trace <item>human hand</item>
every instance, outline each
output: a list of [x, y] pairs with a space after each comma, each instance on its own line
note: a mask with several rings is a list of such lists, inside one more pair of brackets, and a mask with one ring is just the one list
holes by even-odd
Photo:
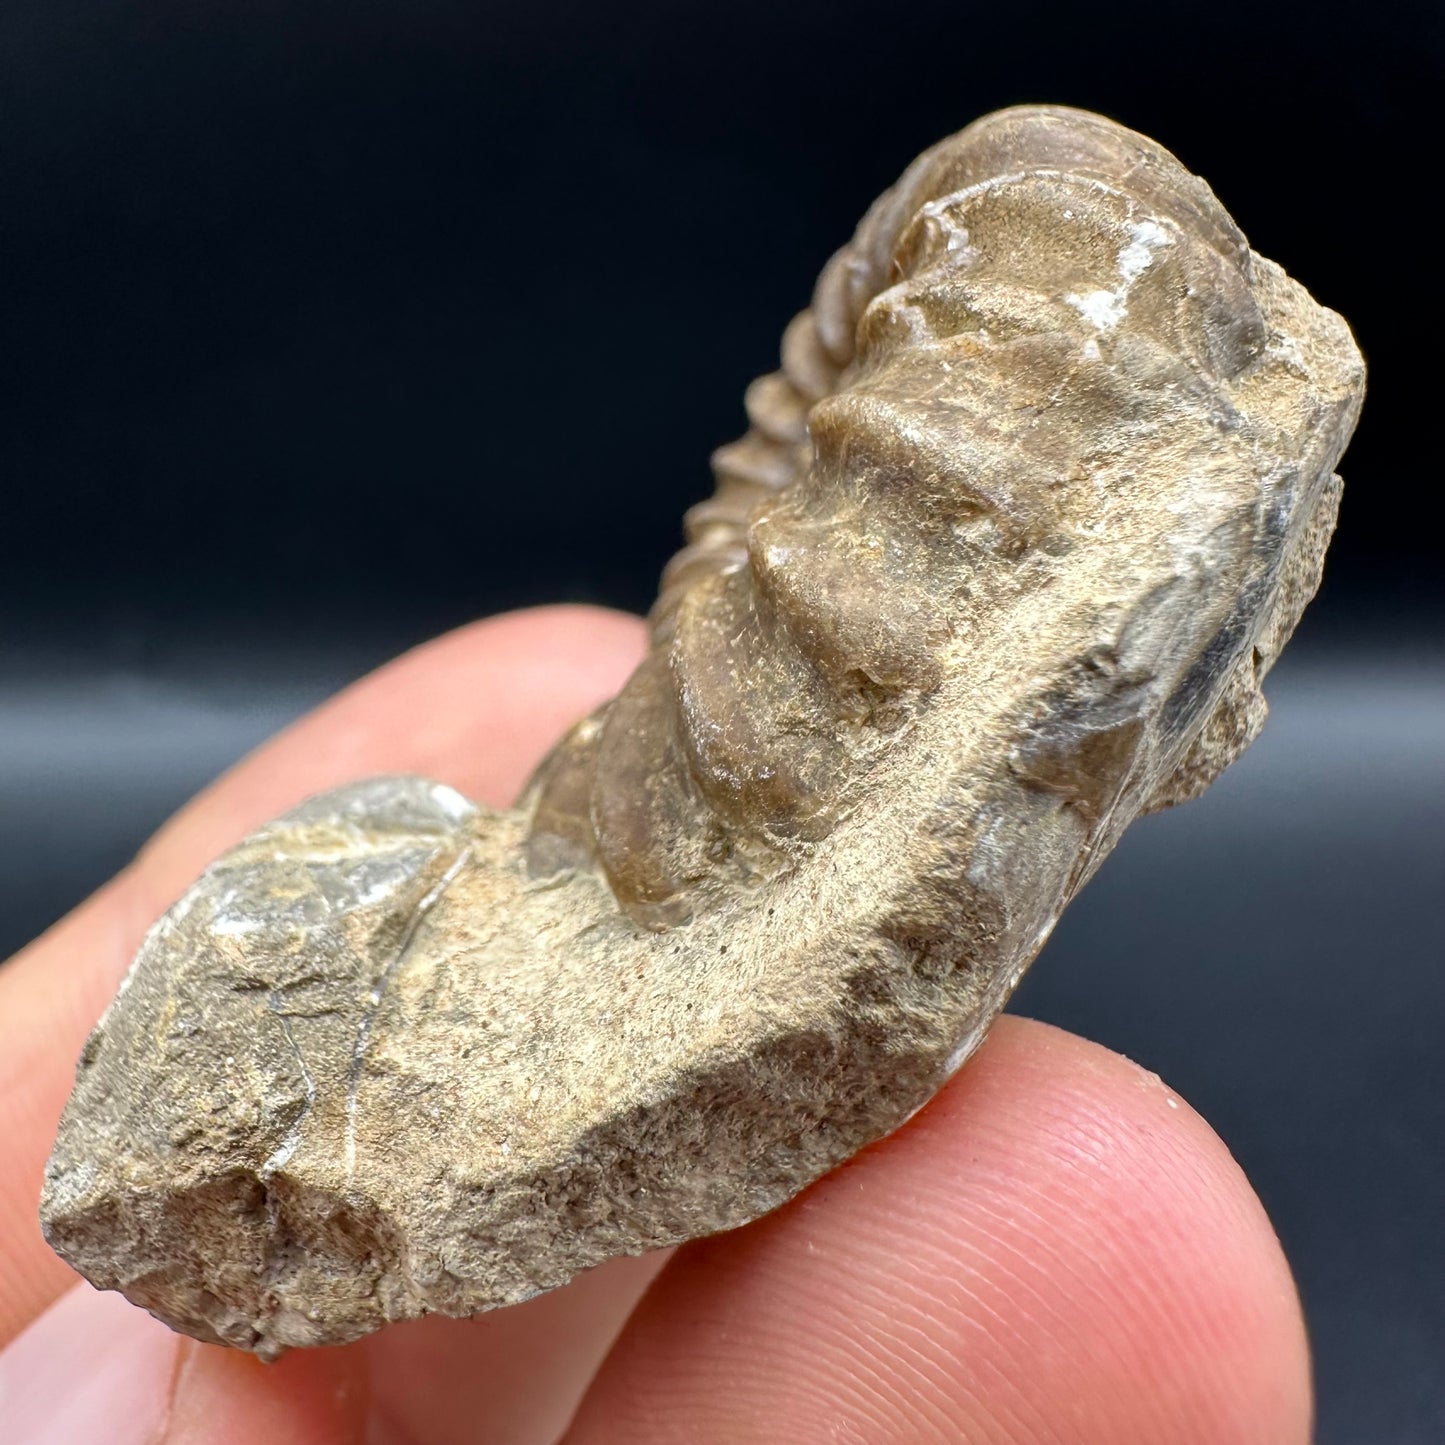
[[375, 772], [419, 772], [501, 807], [564, 727], [616, 690], [643, 651], [639, 621], [594, 609], [556, 608], [502, 616], [439, 639], [361, 681], [245, 760], [172, 819], [129, 868], [0, 971], [0, 1440], [9, 1445], [542, 1445], [650, 1445], [814, 1445], [1299, 1445], [1309, 1437], [1311, 1388], [1304, 1329], [1291, 1276], [1261, 1205], [1217, 1136], [1155, 1077], [1105, 1049], [1039, 1023], [1004, 1017], [974, 1061], [905, 1126], [758, 1223], [657, 1257], [614, 1261], [531, 1303], [471, 1319], [401, 1323], [347, 1348], [293, 1352], [275, 1365], [180, 1337], [122, 1299], [81, 1285], [41, 1239], [36, 1214], [43, 1168], [83, 1039], [110, 998], [145, 929], [221, 850], [306, 795]]

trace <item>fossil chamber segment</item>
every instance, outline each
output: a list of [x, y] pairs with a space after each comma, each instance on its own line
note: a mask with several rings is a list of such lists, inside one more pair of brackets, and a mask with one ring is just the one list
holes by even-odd
[[[1361, 372], [1346, 328], [1256, 256], [1207, 187], [1156, 144], [1096, 116], [1053, 108], [1025, 108], [990, 116], [921, 156], [823, 270], [810, 308], [787, 328], [780, 371], [755, 382], [746, 395], [751, 431], [715, 455], [716, 493], [687, 514], [688, 547], [669, 564], [653, 614], [653, 655], [581, 743], [568, 739], [544, 771], [533, 828], [535, 857], [596, 857], [622, 905], [644, 924], [675, 924], [718, 886], [748, 886], [794, 864], [854, 806], [878, 760], [932, 704], [943, 681], [1007, 645], [987, 632], [1005, 614], [1069, 587], [1085, 550], [1106, 574], [1137, 566], [1146, 537], [1164, 522], [1158, 576], [1181, 608], [1191, 588], [1223, 594], [1249, 577], [1248, 608], [1229, 627], [1261, 632], [1260, 657], [1242, 664], [1178, 780], [1157, 779], [1156, 805], [1198, 791], [1249, 739], [1264, 714], [1256, 682], [1314, 587], [1337, 496], [1329, 472], [1355, 421]], [[1169, 508], [1192, 508], [1234, 534], [1181, 568], [1185, 547], [1168, 533]], [[1084, 629], [1108, 667], [1110, 584], [1081, 594], [1067, 625]], [[1193, 726], [1205, 698], [1196, 678], [1174, 707], [1173, 731]], [[1074, 790], [1108, 791], [1093, 756]]]
[[1158, 145], [1097, 115], [1030, 106], [988, 116], [924, 153], [869, 211], [783, 336], [781, 368], [747, 389], [748, 434], [714, 454], [715, 493], [686, 514], [686, 545], [664, 572], [646, 657], [619, 694], [556, 745], [511, 813], [491, 813], [424, 779], [378, 779], [314, 799], [220, 858], [156, 927], [85, 1051], [48, 1171], [41, 1217], [54, 1248], [100, 1286], [119, 1289], [179, 1329], [272, 1356], [292, 1346], [339, 1342], [427, 1311], [461, 1315], [526, 1299], [604, 1261], [754, 1220], [908, 1117], [969, 1057], [1066, 905], [1135, 816], [1196, 795], [1249, 743], [1265, 716], [1260, 683], [1316, 587], [1340, 492], [1335, 470], [1363, 398], [1363, 366], [1345, 323], [1250, 247], [1208, 188]]

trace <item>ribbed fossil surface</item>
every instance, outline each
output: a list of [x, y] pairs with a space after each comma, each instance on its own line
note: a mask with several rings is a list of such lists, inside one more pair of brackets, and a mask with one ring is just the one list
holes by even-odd
[[991, 115], [923, 154], [869, 212], [784, 335], [782, 369], [748, 389], [749, 434], [715, 454], [716, 494], [687, 515], [688, 545], [666, 570], [647, 657], [617, 698], [561, 741], [514, 812], [494, 815], [423, 779], [376, 779], [315, 799], [232, 850], [158, 923], [85, 1052], [47, 1176], [42, 1219], [54, 1248], [100, 1286], [118, 1288], [180, 1330], [261, 1352], [343, 1340], [427, 1310], [461, 1315], [525, 1299], [598, 1262], [748, 1222], [902, 1121], [966, 1060], [1068, 901], [1135, 815], [1195, 795], [1249, 743], [1265, 716], [1258, 685], [1316, 586], [1340, 491], [1333, 469], [1356, 420], [1364, 371], [1345, 324], [1250, 248], [1206, 186], [1153, 142], [1082, 111], [1030, 107]]

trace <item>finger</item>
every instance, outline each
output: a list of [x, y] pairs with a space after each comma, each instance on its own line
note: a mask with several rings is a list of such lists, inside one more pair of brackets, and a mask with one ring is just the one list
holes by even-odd
[[353, 686], [251, 755], [178, 814], [128, 870], [0, 971], [0, 1343], [12, 1336], [74, 1278], [42, 1242], [35, 1214], [44, 1164], [84, 1037], [111, 996], [145, 929], [213, 857], [259, 823], [319, 790], [362, 775], [386, 771], [423, 772], [493, 805], [506, 803], [544, 750], [567, 725], [618, 688], [643, 648], [640, 621], [592, 608], [555, 608], [504, 616], [462, 630], [418, 649]]
[[269, 1367], [242, 1353], [187, 1341], [114, 1294], [100, 1294], [84, 1283], [69, 1290], [0, 1353], [0, 1417], [8, 1445], [255, 1445], [419, 1445], [549, 1445], [557, 1439], [630, 1302], [656, 1270], [658, 1260], [615, 1260], [557, 1294], [471, 1321], [423, 1320], [396, 1327], [356, 1348], [294, 1352]]
[[541, 1296], [522, 1305], [464, 1320], [424, 1319], [389, 1328], [365, 1341], [371, 1383], [368, 1445], [551, 1445], [564, 1433], [586, 1387], [635, 1304], [664, 1263], [667, 1251], [636, 1259], [617, 1259], [581, 1276], [561, 1292]]
[[461, 629], [422, 646], [366, 677], [292, 726], [191, 802], [144, 850], [139, 858], [148, 886], [160, 893], [163, 906], [193, 880], [200, 866], [250, 831], [307, 795], [378, 772], [417, 773], [450, 784], [466, 795], [495, 808], [509, 805], [535, 764], [570, 725], [616, 692], [641, 657], [646, 632], [636, 617], [589, 607], [550, 607], [504, 615]]
[[1040, 1024], [1004, 1018], [976, 1060], [915, 1120], [756, 1226], [681, 1249], [635, 1313], [587, 1396], [568, 1445], [657, 1442], [924, 1445], [976, 1441], [999, 1445], [1303, 1445], [1309, 1434], [1309, 1372], [1303, 1325], [1288, 1269], [1262, 1208], [1218, 1137], [1152, 1075], [1101, 1048]]
[[353, 1369], [342, 1351], [312, 1351], [268, 1368], [251, 1357], [185, 1340], [114, 1294], [101, 1294], [83, 1284], [63, 1295], [0, 1354], [0, 1414], [6, 1445], [234, 1445], [355, 1445], [363, 1438], [366, 1403], [365, 1376]]

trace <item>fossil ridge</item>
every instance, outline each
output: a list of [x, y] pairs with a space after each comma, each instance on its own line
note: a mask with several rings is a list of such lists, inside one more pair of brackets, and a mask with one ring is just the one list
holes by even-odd
[[1333, 469], [1355, 424], [1364, 371], [1345, 324], [1249, 247], [1207, 187], [1153, 142], [1086, 112], [1031, 106], [990, 115], [923, 154], [871, 209], [785, 334], [781, 370], [748, 388], [749, 434], [715, 454], [716, 493], [687, 514], [687, 545], [665, 572], [648, 656], [618, 696], [559, 742], [513, 812], [495, 814], [421, 778], [373, 779], [309, 801], [220, 858], [156, 926], [85, 1050], [47, 1174], [42, 1219], [52, 1246], [99, 1286], [119, 1289], [181, 1331], [263, 1353], [344, 1340], [429, 1310], [461, 1315], [526, 1299], [609, 1257], [666, 1245], [754, 1219], [908, 1117], [968, 1058], [1064, 907], [1135, 815], [1196, 795], [1250, 742], [1265, 716], [1259, 684], [1316, 586], [1340, 491]]

